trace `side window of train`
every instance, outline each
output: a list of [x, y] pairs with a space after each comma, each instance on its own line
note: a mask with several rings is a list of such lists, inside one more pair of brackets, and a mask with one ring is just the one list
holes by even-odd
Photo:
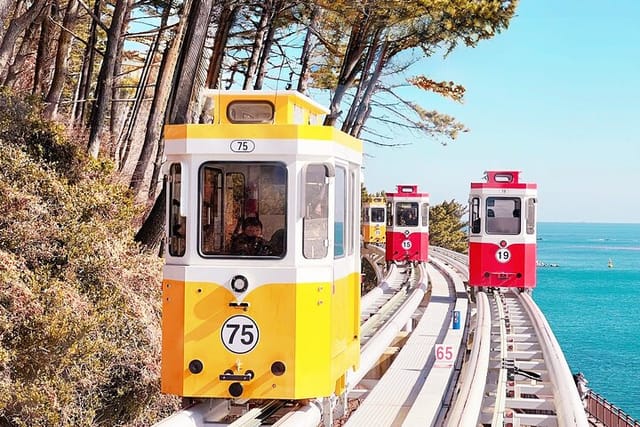
[[471, 201], [470, 219], [471, 231], [473, 234], [477, 234], [481, 232], [480, 204], [480, 200], [478, 197], [474, 197]]
[[497, 234], [516, 235], [521, 233], [521, 200], [517, 197], [489, 197], [486, 199], [487, 209], [487, 213], [486, 230], [488, 234]]
[[536, 216], [536, 204], [537, 200], [534, 198], [527, 199], [526, 214], [526, 230], [527, 234], [535, 234]]
[[394, 223], [394, 217], [393, 206], [391, 202], [387, 202], [386, 210], [387, 214], [387, 220], [386, 224], [388, 227], [392, 227]]
[[305, 258], [312, 259], [326, 258], [328, 252], [328, 203], [329, 177], [334, 175], [327, 165], [323, 164], [308, 164], [304, 171], [304, 198], [303, 227], [303, 254]]
[[347, 255], [353, 255], [355, 248], [356, 241], [358, 241], [359, 234], [359, 230], [356, 228], [359, 223], [358, 212], [359, 203], [358, 202], [360, 196], [359, 189], [360, 186], [358, 180], [359, 172], [359, 168], [351, 167], [349, 169], [348, 181], [347, 208], [348, 213], [346, 226], [347, 240]]
[[425, 227], [429, 225], [429, 204], [427, 203], [423, 203], [421, 209], [422, 209], [421, 216], [421, 224], [424, 228]]
[[348, 243], [346, 239], [347, 231], [346, 216], [347, 204], [346, 200], [347, 192], [346, 171], [344, 167], [336, 166], [335, 181], [335, 199], [334, 212], [335, 216], [334, 221], [334, 256], [336, 259], [345, 255], [345, 244]]
[[181, 214], [182, 192], [182, 177], [181, 164], [175, 163], [170, 166], [168, 181], [169, 181], [168, 195], [169, 199], [169, 252], [171, 256], [184, 256], [186, 247], [186, 217]]
[[223, 172], [220, 168], [216, 168], [209, 166], [205, 166], [201, 169], [200, 184], [200, 192], [201, 196], [200, 207], [201, 247], [202, 253], [207, 255], [220, 254], [224, 249], [224, 243], [223, 210], [225, 206], [223, 196]]

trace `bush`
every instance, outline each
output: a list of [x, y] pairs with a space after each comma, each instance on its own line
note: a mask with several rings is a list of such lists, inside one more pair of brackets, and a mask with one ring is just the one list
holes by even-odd
[[[133, 240], [135, 218], [139, 213], [127, 189], [117, 184], [110, 163], [86, 158], [78, 147], [60, 137], [60, 131], [33, 117], [38, 107], [0, 94], [0, 204], [4, 209], [0, 222], [0, 425], [30, 426], [69, 425], [150, 425], [161, 414], [176, 409], [177, 400], [159, 394], [160, 336], [160, 282], [162, 259], [141, 250]], [[17, 111], [6, 112], [9, 102]]]

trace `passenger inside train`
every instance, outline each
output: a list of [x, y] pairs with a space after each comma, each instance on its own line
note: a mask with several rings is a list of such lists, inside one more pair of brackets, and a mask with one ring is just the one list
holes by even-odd
[[418, 204], [414, 202], [398, 202], [396, 205], [396, 216], [398, 219], [398, 226], [418, 226], [418, 218], [417, 216]]
[[271, 244], [262, 237], [262, 231], [263, 229], [261, 221], [256, 217], [249, 217], [244, 219], [242, 226], [242, 233], [233, 236], [231, 247], [231, 253], [235, 255], [247, 255], [251, 256], [270, 255], [272, 254]]

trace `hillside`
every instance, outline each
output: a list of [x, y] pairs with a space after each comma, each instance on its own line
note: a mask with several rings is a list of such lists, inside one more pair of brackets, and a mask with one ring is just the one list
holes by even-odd
[[154, 254], [143, 253], [133, 239], [140, 213], [126, 188], [120, 185], [109, 161], [100, 161], [86, 157], [84, 148], [69, 140], [58, 126], [41, 121], [40, 108], [4, 92], [0, 96], [0, 252], [0, 425], [34, 426], [39, 425], [148, 425], [175, 408], [177, 400], [159, 394], [160, 324], [160, 280], [162, 260]]

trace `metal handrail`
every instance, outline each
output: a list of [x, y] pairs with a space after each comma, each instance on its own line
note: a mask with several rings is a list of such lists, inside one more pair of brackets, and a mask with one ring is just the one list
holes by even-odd
[[640, 422], [630, 416], [597, 393], [591, 390], [590, 390], [585, 397], [586, 401], [586, 409], [590, 416], [607, 426], [626, 427], [640, 427]]
[[525, 309], [528, 313], [539, 338], [542, 352], [548, 368], [552, 384], [558, 422], [559, 427], [588, 426], [587, 417], [570, 370], [560, 346], [543, 314], [528, 293], [519, 294]]

